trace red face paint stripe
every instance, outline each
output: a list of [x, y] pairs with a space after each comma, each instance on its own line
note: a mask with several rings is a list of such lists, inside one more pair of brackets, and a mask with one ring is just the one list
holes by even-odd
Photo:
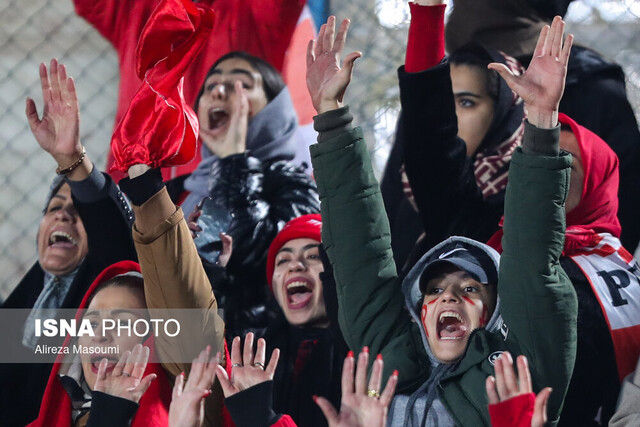
[[436, 299], [433, 300], [427, 303], [429, 305], [433, 304], [438, 300]]
[[[427, 330], [426, 323], [426, 319], [428, 308], [427, 304], [424, 304], [422, 305], [421, 318], [422, 324], [425, 331], [426, 336], [429, 337], [428, 328]], [[432, 304], [430, 303], [432, 302], [428, 303], [428, 304]]]
[[480, 326], [482, 327], [486, 326], [486, 325], [488, 321], [488, 310], [486, 304], [484, 307], [483, 305], [483, 310], [482, 315], [480, 321]]
[[476, 303], [468, 297], [466, 296], [462, 296], [462, 298], [466, 300], [468, 302], [473, 305], [476, 305]]

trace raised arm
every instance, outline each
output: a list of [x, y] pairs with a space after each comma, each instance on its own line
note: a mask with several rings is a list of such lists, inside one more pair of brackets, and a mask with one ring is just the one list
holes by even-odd
[[449, 61], [443, 61], [444, 51], [444, 5], [439, 0], [423, 0], [411, 4], [411, 19], [405, 65], [398, 70], [402, 111], [396, 138], [397, 150], [403, 151], [402, 159], [426, 237], [423, 243], [427, 249], [452, 235], [466, 236], [481, 241], [486, 241], [497, 229], [502, 212], [502, 200], [488, 201], [484, 199], [475, 179], [472, 160], [465, 141], [459, 137], [458, 119], [456, 113], [456, 100], [453, 93]]
[[563, 400], [572, 374], [576, 351], [576, 333], [577, 299], [571, 283], [559, 264], [564, 242], [565, 222], [564, 202], [568, 192], [571, 158], [567, 153], [559, 154], [559, 127], [557, 123], [557, 107], [563, 92], [567, 61], [573, 38], [570, 34], [563, 46], [562, 39], [564, 24], [558, 16], [551, 27], [545, 27], [541, 33], [535, 55], [525, 75], [514, 77], [507, 69], [496, 64], [490, 64], [490, 68], [498, 70], [513, 90], [523, 98], [530, 113], [522, 148], [514, 153], [506, 195], [503, 246], [500, 268], [498, 290], [503, 318], [509, 329], [507, 339], [516, 342], [530, 362], [533, 383], [536, 390], [549, 385], [554, 390], [549, 399], [549, 417], [552, 423], [557, 423]]
[[[373, 173], [365, 142], [360, 129], [351, 129], [351, 118], [346, 107], [341, 107], [343, 96], [351, 77], [354, 62], [360, 55], [359, 51], [349, 54], [341, 64], [340, 59], [350, 21], [343, 21], [334, 43], [335, 18], [331, 17], [321, 29], [317, 41], [309, 44], [307, 59], [307, 84], [315, 107], [319, 114], [315, 119], [315, 128], [319, 131], [318, 144], [311, 147], [312, 163], [320, 197], [323, 222], [322, 240], [334, 270], [339, 305], [338, 318], [345, 340], [351, 349], [369, 346], [371, 353], [382, 353], [389, 366], [403, 366], [400, 389], [421, 383], [428, 368], [420, 364], [421, 357], [415, 355], [422, 347], [419, 334], [414, 335], [410, 320], [404, 311], [404, 300], [396, 282], [397, 276], [390, 246], [389, 226], [377, 181]], [[390, 368], [385, 368], [384, 378], [391, 374]]]
[[79, 126], [80, 122], [79, 107], [74, 81], [68, 74], [65, 66], [52, 59], [49, 68], [43, 63], [39, 65], [39, 71], [44, 104], [41, 117], [33, 99], [26, 98], [26, 113], [30, 128], [40, 147], [50, 155], [58, 165], [56, 171], [63, 176], [70, 187], [74, 204], [86, 229], [89, 242], [89, 251], [88, 260], [95, 265], [96, 271], [100, 271], [115, 262], [126, 259], [135, 260], [136, 256], [130, 231], [133, 220], [133, 213], [118, 187], [109, 176], [97, 170], [82, 145], [79, 136]]

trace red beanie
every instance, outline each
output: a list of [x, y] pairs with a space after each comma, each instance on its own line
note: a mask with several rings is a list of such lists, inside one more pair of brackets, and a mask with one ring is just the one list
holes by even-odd
[[267, 258], [267, 278], [269, 286], [272, 291], [272, 280], [275, 267], [275, 259], [277, 254], [284, 244], [291, 240], [302, 238], [309, 238], [321, 242], [321, 232], [322, 222], [321, 215], [317, 214], [307, 214], [290, 220], [277, 235], [269, 247]]

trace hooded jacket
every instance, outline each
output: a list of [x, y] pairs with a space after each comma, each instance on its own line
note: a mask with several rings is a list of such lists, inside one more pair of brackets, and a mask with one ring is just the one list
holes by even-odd
[[[440, 362], [431, 352], [421, 318], [421, 311], [423, 296], [420, 290], [420, 278], [432, 254], [441, 252], [443, 247], [456, 244], [466, 248], [477, 248], [486, 253], [493, 262], [498, 271], [500, 257], [498, 253], [490, 247], [476, 241], [462, 237], [454, 236], [437, 245], [425, 254], [404, 279], [401, 286], [405, 299], [405, 304], [413, 322], [419, 326], [421, 339], [426, 353], [428, 355], [432, 371], [430, 378], [411, 395], [398, 394], [394, 399], [389, 414], [389, 425], [436, 425], [440, 426], [453, 425], [453, 419], [446, 410], [437, 392], [437, 388], [441, 380], [454, 369], [454, 365]], [[497, 332], [502, 322], [499, 312], [499, 299], [494, 311], [485, 328], [488, 331]]]
[[[131, 402], [120, 398], [118, 403], [109, 407], [109, 411], [97, 414], [89, 412], [88, 416], [83, 414], [74, 422], [72, 418], [72, 400], [63, 386], [59, 376], [61, 370], [67, 363], [80, 363], [70, 360], [68, 355], [60, 354], [51, 372], [43, 398], [38, 418], [28, 426], [35, 427], [62, 427], [92, 425], [92, 416], [104, 422], [109, 419], [116, 425], [131, 416], [133, 412], [131, 426], [167, 425], [168, 421], [168, 411], [171, 398], [171, 385], [161, 365], [156, 363], [148, 363], [144, 376], [155, 373], [157, 377], [140, 399], [139, 406], [135, 412], [136, 404], [131, 411]], [[87, 291], [80, 305], [76, 320], [81, 318], [96, 288], [102, 283], [116, 276], [129, 272], [141, 272], [138, 264], [132, 261], [121, 261], [108, 267], [96, 278]], [[153, 339], [149, 339], [144, 344], [150, 348], [150, 360], [155, 349]], [[67, 337], [63, 346], [72, 346], [72, 337]]]
[[[339, 319], [344, 338], [351, 349], [368, 345], [372, 354], [381, 353], [385, 358], [384, 378], [397, 368], [400, 373], [397, 394], [412, 394], [426, 384], [424, 399], [433, 390], [456, 425], [471, 426], [490, 425], [484, 384], [487, 376], [493, 373], [492, 359], [505, 350], [528, 356], [535, 390], [550, 385], [556, 390], [549, 403], [549, 416], [552, 426], [556, 423], [573, 367], [576, 340], [575, 321], [577, 310], [575, 293], [558, 263], [564, 237], [563, 203], [567, 193], [570, 160], [569, 156], [549, 157], [525, 154], [517, 150], [513, 157], [506, 203], [505, 250], [501, 259], [498, 282], [498, 291], [503, 322], [492, 325], [493, 331], [479, 329], [470, 334], [465, 354], [444, 373], [433, 366], [423, 340], [422, 330], [404, 311], [406, 300], [398, 291], [397, 275], [390, 248], [389, 229], [378, 185], [373, 173], [361, 131], [355, 128], [311, 147], [312, 161], [322, 203], [323, 230], [322, 238], [334, 270], [339, 302]], [[327, 123], [320, 126], [322, 115], [316, 121], [316, 129], [324, 133], [333, 127]], [[406, 289], [415, 289], [407, 281]]]

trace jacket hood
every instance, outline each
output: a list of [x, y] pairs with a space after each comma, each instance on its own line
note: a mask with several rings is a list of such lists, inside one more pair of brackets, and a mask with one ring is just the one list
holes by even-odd
[[[422, 340], [424, 347], [432, 361], [437, 361], [431, 351], [428, 343], [427, 338], [421, 319], [421, 308], [423, 297], [420, 287], [420, 278], [428, 263], [432, 255], [438, 252], [445, 246], [453, 244], [458, 244], [464, 247], [481, 249], [495, 264], [496, 271], [498, 271], [500, 255], [492, 248], [484, 244], [468, 238], [457, 236], [453, 236], [435, 246], [424, 255], [422, 257], [409, 272], [403, 281], [401, 286], [405, 299], [406, 306], [412, 318], [420, 328]], [[487, 331], [494, 331], [500, 323], [499, 304], [499, 298], [496, 303], [496, 307], [486, 327]]]

